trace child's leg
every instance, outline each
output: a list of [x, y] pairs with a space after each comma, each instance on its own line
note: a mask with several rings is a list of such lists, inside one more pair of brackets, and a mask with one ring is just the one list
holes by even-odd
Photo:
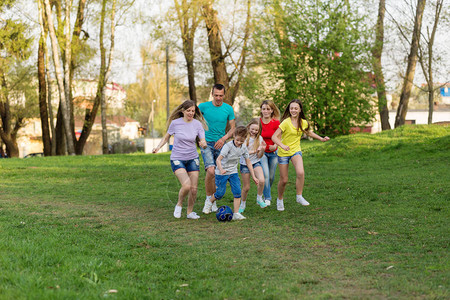
[[234, 213], [238, 213], [239, 211], [241, 200], [241, 198], [234, 198]]
[[247, 199], [247, 197], [250, 187], [250, 174], [248, 173], [241, 173], [242, 181], [243, 185], [242, 190], [242, 198], [241, 198], [244, 203]]
[[225, 193], [226, 189], [226, 184], [228, 177], [228, 175], [216, 175], [215, 178], [215, 183], [217, 187], [216, 192], [210, 197], [212, 198], [206, 198], [204, 207], [202, 211], [203, 213], [207, 214], [211, 213], [213, 204], [216, 200], [217, 199], [221, 199]]
[[[254, 168], [254, 172], [256, 177], [259, 181], [259, 183], [257, 187], [257, 195], [262, 197], [265, 185], [265, 178], [262, 167], [260, 166], [258, 166]], [[243, 197], [244, 200], [244, 195]], [[244, 194], [244, 192], [242, 193]]]
[[285, 190], [286, 185], [288, 181], [288, 169], [289, 165], [287, 164], [279, 164], [279, 168], [280, 178], [278, 184], [278, 199], [282, 201]]
[[234, 213], [238, 213], [241, 200], [241, 186], [240, 179], [237, 173], [233, 173], [235, 174], [231, 174], [228, 180], [230, 184], [232, 193], [233, 193], [234, 199]]
[[291, 160], [295, 168], [296, 174], [296, 189], [297, 195], [302, 195], [303, 190], [304, 186], [305, 173], [304, 171], [303, 160], [301, 155], [294, 155]]

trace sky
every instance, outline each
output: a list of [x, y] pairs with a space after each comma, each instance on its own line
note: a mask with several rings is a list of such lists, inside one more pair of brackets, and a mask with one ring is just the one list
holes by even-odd
[[[116, 28], [115, 52], [112, 70], [112, 79], [117, 82], [123, 84], [134, 82], [138, 71], [142, 66], [140, 55], [140, 48], [143, 43], [152, 39], [150, 21], [156, 18], [161, 18], [171, 1], [165, 0], [135, 0], [134, 5], [127, 13]], [[406, 69], [406, 62], [397, 63], [404, 58], [409, 50], [399, 39], [397, 31], [390, 25], [386, 23], [386, 42], [383, 63], [386, 79], [391, 82], [391, 86], [398, 83], [400, 74]], [[450, 53], [448, 45], [448, 34], [450, 27], [435, 38], [437, 46], [443, 54], [442, 58], [447, 67], [441, 73], [436, 75], [436, 81], [450, 81]], [[36, 14], [37, 8], [36, 1], [26, 0], [19, 0], [23, 4], [11, 13], [27, 20], [31, 24], [37, 25], [37, 18]], [[400, 20], [408, 17], [408, 12], [404, 6], [406, 1], [400, 0], [387, 1], [387, 9], [394, 19]], [[378, 4], [378, 0], [353, 0], [370, 11], [371, 16], [367, 21], [371, 23], [375, 22]], [[98, 60], [91, 64], [91, 68], [87, 70], [93, 78], [98, 71]], [[179, 52], [175, 59], [182, 64], [184, 58]], [[417, 79], [421, 76], [420, 66], [417, 64], [416, 73]], [[32, 34], [37, 37], [39, 33], [39, 26], [34, 26], [38, 28]], [[448, 11], [449, 0], [446, 0], [445, 4]], [[219, 14], [223, 13], [227, 8], [221, 8]], [[387, 20], [390, 14], [385, 14]], [[173, 53], [176, 49], [169, 49]], [[96, 26], [92, 23], [87, 26]]]

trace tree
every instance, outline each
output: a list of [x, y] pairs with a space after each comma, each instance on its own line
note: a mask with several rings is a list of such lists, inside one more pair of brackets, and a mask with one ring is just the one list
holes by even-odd
[[422, 34], [419, 40], [418, 49], [418, 59], [427, 84], [428, 102], [428, 124], [432, 123], [433, 112], [434, 102], [434, 95], [436, 90], [434, 86], [433, 71], [433, 61], [435, 58], [433, 49], [436, 33], [438, 26], [443, 6], [443, 0], [437, 0], [434, 9], [434, 21], [432, 25], [431, 31], [429, 26], [426, 27], [426, 35]]
[[370, 50], [366, 37], [363, 33], [368, 31], [364, 26], [363, 18], [359, 17], [347, 1], [278, 1], [266, 1], [266, 10], [256, 32], [256, 49], [260, 61], [264, 62], [268, 80], [264, 85], [272, 87], [270, 94], [279, 106], [283, 107], [294, 98], [300, 99], [306, 108], [313, 127], [319, 132], [326, 135], [347, 134], [353, 126], [364, 126], [373, 119], [374, 111], [371, 101], [371, 83], [367, 70], [367, 57]]
[[[208, 35], [208, 43], [209, 47], [211, 64], [214, 76], [214, 82], [223, 84], [227, 90], [224, 101], [232, 105], [238, 93], [240, 84], [243, 76], [247, 55], [247, 48], [250, 36], [251, 16], [251, 0], [246, 0], [246, 18], [242, 40], [240, 41], [241, 47], [241, 52], [237, 61], [234, 60], [232, 54], [235, 43], [231, 40], [226, 43], [223, 39], [223, 34], [221, 28], [220, 22], [217, 16], [217, 12], [213, 7], [213, 0], [206, 0], [202, 7], [202, 10]], [[227, 71], [226, 58], [229, 58], [234, 68], [230, 73]], [[225, 43], [225, 53], [222, 49], [222, 43]], [[234, 80], [235, 75], [237, 78]]]
[[197, 102], [197, 98], [195, 82], [194, 53], [194, 42], [196, 30], [201, 19], [200, 10], [200, 4], [201, 0], [193, 0], [189, 2], [186, 0], [181, 0], [181, 4], [178, 0], [174, 0], [175, 7], [179, 26], [180, 27], [183, 53], [186, 61], [187, 73], [190, 99]]
[[107, 131], [106, 118], [106, 110], [105, 89], [111, 70], [111, 66], [114, 50], [115, 24], [114, 22], [116, 5], [116, 0], [113, 0], [111, 12], [111, 41], [108, 61], [108, 65], [106, 62], [106, 50], [104, 44], [104, 30], [105, 22], [106, 6], [107, 0], [103, 0], [102, 4], [100, 30], [100, 50], [101, 62], [100, 75], [99, 82], [101, 82], [100, 100], [101, 104], [101, 112], [102, 134], [102, 146], [103, 154], [108, 154], [109, 152]]
[[[19, 149], [17, 143], [17, 133], [20, 128], [23, 127], [26, 114], [30, 112], [26, 102], [27, 96], [25, 92], [29, 91], [30, 76], [30, 69], [21, 67], [19, 62], [23, 61], [29, 56], [32, 39], [26, 36], [27, 32], [27, 28], [25, 24], [15, 20], [9, 19], [0, 19], [0, 50], [2, 55], [0, 57], [0, 119], [0, 138], [6, 146], [6, 151], [9, 157], [19, 157]], [[0, 14], [10, 5], [14, 4], [14, 0], [0, 2]], [[19, 100], [23, 96], [26, 103], [21, 104]]]
[[375, 43], [372, 49], [373, 63], [372, 62], [375, 76], [376, 86], [378, 98], [378, 109], [380, 116], [382, 130], [389, 130], [391, 129], [389, 121], [389, 111], [387, 107], [387, 102], [385, 84], [384, 74], [383, 73], [381, 59], [383, 50], [384, 38], [384, 20], [386, 7], [385, 6], [385, 0], [379, 0], [378, 19], [377, 18]]
[[43, 15], [44, 11], [43, 8], [43, 4], [41, 0], [38, 1], [39, 17], [39, 21], [41, 28], [41, 33], [39, 41], [37, 66], [38, 68], [39, 102], [39, 107], [41, 123], [42, 132], [43, 150], [45, 156], [52, 156], [55, 152], [53, 147], [52, 149], [52, 143], [50, 134], [49, 119], [49, 109], [47, 104], [49, 99], [48, 94], [50, 91], [47, 90], [47, 71], [48, 65], [46, 61], [46, 57], [48, 56], [48, 50], [46, 46], [46, 41], [48, 34], [44, 28], [48, 27], [43, 24], [45, 18]]
[[[61, 72], [62, 68], [57, 38], [53, 21], [52, 12], [49, 0], [44, 0], [46, 16], [46, 24], [48, 24], [52, 48], [52, 54], [60, 99], [60, 105], [62, 120], [64, 127], [64, 132], [65, 132], [67, 148], [69, 155], [75, 155], [75, 147], [74, 143], [73, 130], [70, 123], [71, 116], [70, 111], [70, 105], [68, 97], [70, 90], [69, 84], [64, 82], [63, 76]], [[69, 20], [67, 15], [71, 5], [67, 5], [66, 10], [66, 21], [65, 19], [66, 29], [65, 36], [66, 40], [70, 38], [69, 31], [70, 20]], [[66, 54], [65, 58], [70, 60], [70, 42], [65, 42], [65, 50]], [[65, 75], [70, 77], [70, 72], [67, 65]], [[69, 81], [69, 78], [65, 79]]]
[[414, 27], [410, 44], [410, 51], [408, 57], [406, 72], [404, 77], [401, 95], [400, 94], [399, 105], [397, 111], [395, 122], [395, 128], [405, 124], [406, 112], [407, 114], [409, 100], [415, 74], [415, 70], [417, 59], [419, 43], [420, 36], [422, 23], [422, 19], [426, 2], [426, 0], [418, 0], [416, 10], [414, 21]]
[[[147, 128], [150, 136], [161, 136], [165, 133], [167, 116], [166, 111], [166, 73], [165, 66], [160, 62], [164, 61], [165, 53], [157, 48], [150, 42], [146, 42], [141, 47], [140, 53], [142, 62], [142, 68], [137, 71], [136, 82], [131, 84], [126, 87], [127, 93], [126, 112], [127, 116], [139, 121], [143, 125], [147, 124]], [[176, 77], [172, 77], [169, 85], [170, 89], [170, 107], [170, 111], [180, 104], [184, 98], [185, 88], [181, 85]], [[153, 120], [150, 119], [153, 110]], [[174, 61], [171, 56], [170, 61]]]

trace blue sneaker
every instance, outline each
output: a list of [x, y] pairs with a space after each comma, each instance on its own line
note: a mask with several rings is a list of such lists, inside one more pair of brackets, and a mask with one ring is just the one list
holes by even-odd
[[268, 207], [266, 206], [268, 205], [264, 202], [265, 201], [261, 199], [257, 199], [257, 204], [262, 208]]
[[245, 211], [246, 205], [246, 201], [241, 201], [240, 206], [238, 211], [239, 213], [243, 213]]

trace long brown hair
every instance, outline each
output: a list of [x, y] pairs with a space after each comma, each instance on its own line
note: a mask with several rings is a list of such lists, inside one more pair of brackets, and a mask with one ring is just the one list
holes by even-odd
[[167, 121], [167, 129], [172, 121], [176, 119], [184, 117], [183, 111], [184, 111], [194, 106], [195, 108], [195, 113], [194, 118], [202, 123], [204, 129], [207, 131], [208, 127], [204, 118], [202, 114], [195, 102], [191, 100], [185, 100], [183, 103], [173, 110]]
[[302, 119], [306, 120], [302, 103], [299, 99], [292, 99], [294, 100], [290, 101], [284, 112], [280, 122], [282, 122], [286, 119], [291, 117], [290, 110], [290, 106], [292, 103], [296, 103], [299, 104], [300, 108], [300, 111], [299, 116], [297, 122], [298, 122], [297, 126], [297, 130], [301, 130], [303, 132], [309, 131], [310, 127], [309, 123], [307, 122], [308, 123], [307, 128], [302, 128]]
[[[261, 111], [263, 105], [267, 105], [272, 109], [272, 113], [271, 118], [279, 120], [280, 118], [280, 112], [278, 108], [273, 101], [269, 100], [265, 100], [261, 103], [260, 107]], [[262, 111], [260, 114], [261, 118], [262, 116]]]
[[259, 118], [253, 118], [247, 126], [248, 134], [246, 141], [246, 145], [247, 147], [249, 146], [250, 134], [250, 126], [253, 125], [258, 125], [258, 131], [254, 141], [253, 148], [254, 151], [256, 151], [260, 145], [260, 137], [262, 129], [261, 123]]

